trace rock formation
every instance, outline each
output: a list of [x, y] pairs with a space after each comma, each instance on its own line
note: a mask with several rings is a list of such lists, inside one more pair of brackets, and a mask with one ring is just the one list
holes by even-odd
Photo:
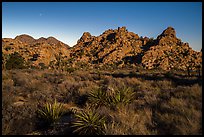
[[[56, 56], [60, 54], [65, 57], [65, 61], [72, 60], [71, 64], [82, 62], [88, 65], [92, 65], [97, 64], [104, 65], [104, 64], [113, 65], [114, 64], [121, 67], [128, 64], [140, 65], [147, 69], [160, 68], [164, 70], [177, 69], [186, 70], [189, 66], [192, 69], [202, 65], [202, 50], [199, 52], [195, 51], [190, 47], [188, 43], [185, 43], [176, 37], [176, 32], [173, 27], [169, 27], [162, 32], [156, 39], [145, 37], [144, 38], [139, 36], [133, 32], [129, 32], [125, 27], [119, 27], [116, 29], [111, 29], [107, 30], [98, 36], [93, 36], [88, 32], [84, 32], [81, 37], [73, 47], [69, 47], [69, 46], [59, 41], [53, 37], [35, 39], [30, 36], [26, 35], [21, 35], [16, 37], [15, 39], [5, 38], [2, 39], [2, 50], [3, 54], [10, 54], [17, 50], [27, 61], [31, 60], [34, 65], [38, 65], [39, 63], [43, 63], [48, 66], [52, 61], [56, 60]], [[35, 59], [32, 61], [33, 57]]]
[[110, 29], [104, 32], [104, 33], [97, 37], [93, 36], [92, 37], [90, 33], [84, 33], [77, 43], [72, 49], [72, 57], [76, 59], [78, 61], [85, 61], [85, 62], [94, 64], [96, 63], [111, 64], [120, 62], [127, 56], [132, 56], [140, 52], [141, 52], [140, 46], [142, 46], [142, 41], [140, 40], [138, 35], [127, 31], [126, 27], [118, 27], [120, 28], [114, 30]]
[[176, 69], [186, 70], [188, 66], [191, 66], [191, 69], [196, 69], [196, 67], [202, 64], [202, 54], [201, 52], [197, 52], [193, 50], [192, 49], [189, 45], [188, 43], [184, 43], [179, 39], [176, 37], [176, 33], [174, 29], [175, 28], [169, 27], [167, 29], [162, 32], [162, 34], [157, 37], [156, 41], [157, 41], [156, 45], [151, 47], [147, 52], [145, 52], [143, 57], [142, 58], [142, 63], [146, 68], [151, 69], [157, 67], [158, 67], [165, 70]]
[[38, 66], [41, 63], [45, 64], [47, 66], [51, 63], [49, 62], [56, 60], [56, 57], [61, 51], [63, 55], [68, 57], [70, 53], [69, 52], [69, 46], [63, 43], [52, 37], [47, 38], [47, 39], [42, 37], [38, 39], [37, 40], [28, 35], [19, 35], [21, 36], [17, 36], [15, 39], [5, 38], [2, 39], [2, 50], [3, 54], [10, 54], [15, 52], [15, 51], [21, 54], [25, 59], [28, 62], [34, 66]]

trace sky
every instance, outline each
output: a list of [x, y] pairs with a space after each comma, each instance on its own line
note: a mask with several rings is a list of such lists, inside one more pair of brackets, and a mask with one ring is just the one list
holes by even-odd
[[41, 37], [46, 37], [52, 36], [65, 43], [70, 46], [74, 46], [80, 38], [84, 32], [90, 32], [94, 36], [100, 36], [105, 30], [112, 29], [116, 29], [119, 27], [126, 26], [127, 30], [135, 33], [140, 36], [152, 38], [157, 38], [158, 35], [169, 26], [175, 28], [176, 32], [176, 36], [184, 42], [188, 42], [191, 48], [199, 52], [202, 47], [202, 2], [2, 2], [2, 38], [14, 38], [18, 35], [27, 34], [37, 39]]

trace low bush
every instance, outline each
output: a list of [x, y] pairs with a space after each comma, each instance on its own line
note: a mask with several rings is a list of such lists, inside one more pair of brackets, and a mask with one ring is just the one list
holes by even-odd
[[100, 106], [110, 105], [109, 104], [108, 96], [105, 90], [104, 92], [102, 89], [96, 89], [98, 90], [93, 90], [93, 91], [89, 93], [88, 97], [89, 101], [91, 104], [91, 106], [98, 108]]
[[12, 53], [6, 63], [6, 69], [10, 69], [8, 70], [13, 69], [21, 69], [25, 68], [25, 61], [23, 57], [17, 52], [13, 52], [15, 53]]
[[72, 126], [74, 129], [74, 133], [76, 133], [80, 135], [100, 135], [105, 134], [106, 125], [106, 121], [105, 117], [102, 117], [97, 113], [90, 110], [88, 111], [83, 111], [77, 114], [75, 114], [75, 116], [76, 120], [74, 122], [73, 120]]
[[124, 86], [123, 88], [120, 88], [116, 90], [113, 94], [113, 95], [110, 96], [110, 101], [108, 101], [112, 104], [111, 105], [115, 107], [120, 104], [126, 105], [130, 103], [134, 100], [135, 94], [131, 88], [129, 87]]
[[42, 108], [38, 109], [37, 112], [39, 117], [45, 120], [45, 122], [49, 125], [56, 122], [58, 119], [59, 121], [59, 118], [63, 115], [64, 111], [62, 104], [56, 102], [58, 101], [54, 100], [56, 101], [52, 104], [50, 103], [46, 103], [46, 105]]

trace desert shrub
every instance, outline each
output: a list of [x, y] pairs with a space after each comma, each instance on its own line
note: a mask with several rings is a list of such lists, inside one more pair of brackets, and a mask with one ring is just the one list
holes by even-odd
[[35, 91], [36, 90], [40, 90], [38, 91], [42, 90], [41, 91], [45, 90], [49, 90], [49, 84], [45, 83], [42, 83], [40, 80], [32, 79], [28, 82], [30, 83], [28, 83], [23, 86], [25, 90], [26, 90], [31, 93]]
[[14, 88], [14, 83], [12, 79], [6, 79], [8, 80], [3, 80], [2, 83], [2, 91], [7, 92], [12, 92]]
[[25, 61], [23, 57], [17, 52], [15, 52], [11, 54], [9, 59], [7, 60], [6, 65], [6, 69], [21, 69], [25, 68], [24, 64], [25, 66]]
[[110, 76], [105, 76], [103, 79], [103, 84], [113, 88], [114, 89], [121, 88], [126, 84], [124, 83], [122, 78], [114, 78]]
[[[3, 99], [8, 101], [8, 99], [10, 100], [9, 104], [6, 105], [4, 101], [3, 103], [2, 110], [2, 134], [7, 135], [19, 135], [26, 134], [31, 131], [36, 130], [36, 116], [34, 112], [36, 111], [35, 103], [30, 104], [28, 103], [24, 103], [23, 105], [19, 106], [15, 106], [14, 103], [16, 99], [16, 98], [13, 93], [8, 95], [3, 95]], [[7, 96], [9, 97], [6, 97]]]
[[37, 65], [39, 65], [41, 69], [46, 69], [47, 67], [44, 63], [40, 63]]
[[74, 72], [75, 70], [76, 69], [72, 67], [68, 67], [64, 69], [66, 70], [65, 71], [69, 72], [70, 73]]
[[84, 68], [88, 65], [84, 62], [80, 61], [76, 63], [76, 66], [79, 68]]
[[14, 86], [19, 86], [23, 87], [28, 84], [30, 80], [29, 81], [30, 78], [28, 74], [27, 76], [27, 74], [20, 71], [16, 71], [15, 73], [13, 70], [12, 74], [12, 78], [14, 83]]
[[72, 85], [74, 86], [69, 88], [71, 89], [63, 93], [64, 95], [63, 96], [65, 97], [62, 97], [65, 102], [73, 102], [77, 104], [78, 104], [79, 101], [77, 100], [79, 99], [81, 95], [78, 90], [79, 86], [77, 85]]
[[10, 56], [11, 55], [9, 55], [2, 53], [2, 70], [6, 68], [6, 63]]
[[93, 106], [97, 108], [101, 106], [107, 106], [112, 107], [114, 108], [120, 104], [125, 105], [126, 105], [132, 102], [135, 96], [135, 94], [131, 88], [129, 87], [123, 86], [125, 87], [119, 88], [116, 90], [112, 89], [112, 91], [107, 91], [104, 89], [100, 88], [96, 90], [89, 93], [88, 97], [90, 102], [91, 102], [91, 106]]
[[84, 82], [79, 81], [81, 80], [76, 81], [77, 79], [75, 80], [74, 78], [78, 76], [74, 75], [74, 77], [67, 77], [66, 76], [65, 81], [61, 82], [63, 83], [58, 84], [58, 85], [56, 89], [59, 94], [60, 92], [60, 98], [61, 102], [67, 103], [70, 102], [74, 102], [74, 103], [79, 105], [83, 105], [83, 103], [85, 103], [87, 99], [87, 89], [89, 92], [92, 88], [91, 87], [89, 91], [89, 89]]
[[129, 87], [124, 86], [124, 87], [117, 89], [110, 97], [110, 101], [108, 101], [112, 104], [111, 105], [115, 107], [120, 104], [126, 105], [130, 103], [134, 100], [135, 94], [135, 92]]
[[44, 73], [43, 76], [45, 78], [51, 83], [54, 84], [59, 84], [63, 82], [64, 80], [64, 75], [61, 73]]
[[88, 96], [89, 101], [91, 104], [91, 106], [98, 108], [100, 106], [104, 106], [102, 105], [106, 106], [104, 105], [109, 105], [109, 102], [107, 92], [102, 90], [100, 87], [99, 89], [91, 91]]
[[6, 123], [8, 122], [3, 122], [6, 124], [4, 128], [5, 128], [3, 132], [3, 135], [24, 135], [28, 133], [34, 131], [32, 130], [36, 130], [35, 127], [35, 122], [33, 121], [37, 120], [33, 117], [22, 118], [18, 117], [19, 118], [13, 118], [9, 120], [13, 122]]
[[90, 111], [83, 111], [77, 114], [75, 114], [75, 116], [76, 120], [72, 122], [72, 126], [74, 129], [74, 133], [76, 133], [82, 135], [98, 135], [105, 134], [106, 124], [106, 122], [105, 117], [101, 117], [98, 113], [88, 110]]
[[55, 98], [55, 102], [53, 104], [49, 103], [46, 103], [44, 107], [37, 110], [38, 116], [41, 118], [45, 120], [45, 121], [48, 125], [53, 123], [55, 122], [63, 115], [64, 111], [62, 104], [58, 103], [57, 102]]
[[7, 51], [12, 49], [12, 47], [8, 46], [4, 49]]

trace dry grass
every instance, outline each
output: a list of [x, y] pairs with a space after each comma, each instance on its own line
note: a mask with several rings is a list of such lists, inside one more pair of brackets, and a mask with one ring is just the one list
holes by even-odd
[[[76, 70], [71, 73], [67, 72], [61, 72], [50, 70], [38, 70], [32, 69], [30, 70], [2, 70], [2, 112], [3, 116], [2, 121], [2, 134], [28, 134], [34, 132], [45, 135], [50, 134], [72, 134], [72, 130], [69, 127], [69, 121], [72, 121], [72, 116], [76, 111], [89, 109], [90, 107], [87, 96], [92, 90], [100, 88], [105, 92], [109, 92], [110, 93], [125, 86], [131, 88], [135, 94], [134, 100], [130, 104], [126, 105], [120, 104], [117, 108], [113, 109], [108, 106], [100, 106], [97, 108], [92, 108], [102, 116], [106, 117], [108, 122], [107, 125], [106, 134], [113, 135], [150, 135], [154, 134], [158, 135], [163, 134], [177, 134], [181, 135], [202, 134], [202, 80], [198, 81], [194, 78], [185, 78], [183, 83], [182, 81], [183, 77], [175, 76], [175, 80], [165, 76], [165, 72], [140, 70], [136, 72], [130, 69], [126, 70], [79, 70], [81, 69]], [[47, 102], [53, 102], [54, 98], [63, 105], [68, 112], [73, 112], [65, 115], [69, 120], [60, 126], [55, 125], [54, 129], [44, 129], [37, 118], [36, 113], [39, 104], [42, 105]], [[62, 133], [56, 132], [52, 132], [53, 130], [57, 131], [63, 129]]]
[[111, 135], [146, 135], [155, 134], [155, 132], [148, 128], [150, 127], [148, 126], [152, 125], [151, 116], [152, 118], [152, 113], [150, 109], [139, 110], [137, 111], [131, 108], [126, 107], [122, 107], [116, 111], [112, 112], [114, 111], [110, 112], [110, 114], [111, 120], [107, 127], [107, 129], [106, 134]]
[[158, 124], [159, 133], [162, 134], [171, 134], [194, 135], [201, 134], [202, 128], [202, 123], [201, 125], [202, 117], [202, 106], [201, 102], [202, 98], [201, 93], [201, 86], [200, 88], [197, 84], [190, 87], [181, 87], [181, 86], [170, 92], [170, 98], [164, 102], [160, 104], [157, 111], [155, 116], [155, 120]]

